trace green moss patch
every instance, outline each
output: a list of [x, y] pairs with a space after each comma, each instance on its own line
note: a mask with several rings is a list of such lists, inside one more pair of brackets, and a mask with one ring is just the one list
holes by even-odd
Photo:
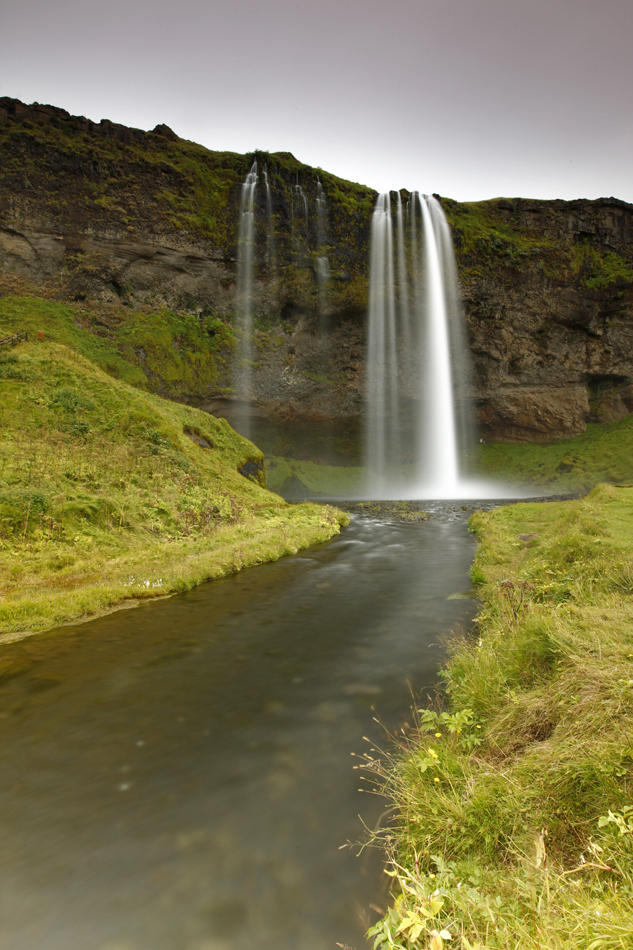
[[[235, 337], [229, 324], [213, 316], [200, 317], [184, 312], [176, 314], [170, 311], [133, 310], [122, 306], [111, 307], [74, 303], [65, 303], [36, 296], [9, 294], [0, 298], [0, 332], [3, 336], [22, 330], [28, 331], [30, 339], [55, 341], [71, 347], [110, 375], [139, 388], [177, 399], [226, 388], [230, 356], [235, 345]], [[5, 369], [1, 373], [13, 372]]]

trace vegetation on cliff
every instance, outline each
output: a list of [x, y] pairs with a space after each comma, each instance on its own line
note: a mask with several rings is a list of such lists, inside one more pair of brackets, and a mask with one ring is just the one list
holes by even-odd
[[230, 359], [236, 341], [231, 326], [221, 320], [209, 316], [197, 317], [184, 311], [177, 313], [164, 309], [157, 312], [149, 307], [135, 310], [118, 305], [103, 306], [95, 302], [63, 302], [25, 292], [26, 288], [17, 281], [0, 278], [0, 288], [10, 291], [0, 298], [0, 323], [6, 334], [26, 330], [32, 338], [41, 333], [48, 340], [64, 344], [76, 350], [110, 375], [134, 386], [173, 399], [186, 399], [192, 395], [221, 391], [230, 379]]
[[471, 522], [481, 541], [472, 572], [482, 600], [475, 636], [454, 641], [445, 677], [446, 706], [417, 709], [402, 748], [391, 755], [368, 754], [365, 765], [371, 776], [381, 775], [383, 791], [395, 799], [400, 817], [386, 834], [396, 901], [372, 932], [377, 948], [419, 947], [424, 933], [435, 950], [450, 936], [461, 948], [557, 950], [573, 946], [601, 950], [630, 947], [633, 930], [633, 813], [630, 796], [633, 765], [633, 489], [601, 485], [581, 501], [517, 505], [474, 515]]
[[[256, 447], [236, 434], [226, 423], [194, 408], [169, 402], [114, 379], [82, 354], [83, 347], [100, 362], [119, 358], [96, 340], [78, 330], [65, 344], [37, 336], [0, 355], [0, 632], [39, 630], [96, 613], [139, 597], [154, 597], [188, 589], [202, 581], [288, 554], [334, 535], [348, 518], [331, 508], [312, 505], [290, 506], [266, 490], [262, 455]], [[135, 368], [120, 360], [122, 378]], [[0, 317], [0, 337], [10, 330]], [[69, 325], [60, 322], [60, 332], [73, 333]]]
[[566, 230], [560, 214], [567, 203], [554, 201], [532, 202], [520, 199], [459, 203], [450, 199], [442, 199], [445, 212], [451, 227], [460, 273], [463, 279], [492, 277], [508, 279], [529, 269], [534, 269], [559, 284], [567, 284], [584, 293], [609, 289], [622, 289], [633, 284], [633, 250], [630, 246], [619, 251], [595, 239], [595, 234], [580, 232], [581, 241]]

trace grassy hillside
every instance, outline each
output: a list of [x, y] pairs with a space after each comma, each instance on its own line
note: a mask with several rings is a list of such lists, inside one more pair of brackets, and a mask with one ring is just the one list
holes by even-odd
[[319, 464], [307, 460], [279, 457], [266, 458], [267, 481], [271, 489], [289, 497], [294, 493], [297, 498], [304, 494], [308, 497], [330, 496], [339, 498], [352, 497], [363, 491], [366, 469], [362, 467], [346, 466], [331, 466]]
[[633, 947], [633, 570], [633, 489], [601, 485], [581, 501], [516, 505], [472, 517], [481, 542], [472, 571], [482, 600], [475, 637], [456, 641], [446, 673], [447, 707], [418, 710], [403, 748], [379, 767], [367, 758], [371, 775], [381, 772], [401, 816], [390, 831], [396, 903], [373, 933], [377, 947], [418, 948], [425, 933], [435, 950], [451, 935], [455, 948], [550, 950], [575, 947], [602, 950]]
[[[347, 517], [329, 508], [305, 505], [291, 507], [265, 489], [262, 453], [231, 430], [226, 422], [135, 388], [101, 370], [86, 354], [105, 364], [113, 355], [95, 339], [67, 323], [58, 325], [58, 335], [67, 340], [53, 343], [50, 323], [46, 335], [0, 353], [0, 632], [42, 629], [102, 610], [133, 597], [154, 596], [186, 589], [202, 581], [287, 554], [334, 535]], [[122, 360], [117, 366], [122, 377], [133, 377], [134, 367]], [[11, 331], [0, 315], [0, 337]]]

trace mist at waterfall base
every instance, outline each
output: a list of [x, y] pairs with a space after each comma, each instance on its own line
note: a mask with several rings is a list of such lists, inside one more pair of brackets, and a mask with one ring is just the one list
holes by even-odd
[[405, 206], [398, 192], [394, 233], [391, 193], [382, 193], [378, 198], [372, 220], [370, 262], [370, 294], [368, 323], [366, 409], [366, 496], [387, 499], [451, 499], [498, 498], [508, 494], [504, 486], [475, 476], [473, 461], [475, 442], [471, 390], [471, 369], [450, 230], [439, 200], [413, 191]]

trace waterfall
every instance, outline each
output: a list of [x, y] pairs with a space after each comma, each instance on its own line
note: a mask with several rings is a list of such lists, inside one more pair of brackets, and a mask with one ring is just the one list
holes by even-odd
[[399, 315], [402, 337], [402, 344], [403, 362], [408, 370], [412, 354], [412, 346], [413, 342], [412, 335], [410, 293], [407, 275], [407, 249], [405, 243], [405, 237], [402, 199], [398, 191], [397, 223], [398, 305]]
[[[476, 486], [464, 480], [460, 472], [460, 445], [464, 445], [469, 422], [466, 392], [469, 386], [468, 356], [461, 324], [461, 307], [450, 230], [438, 199], [413, 192], [407, 211], [409, 227], [405, 229], [404, 210], [400, 194], [397, 199], [395, 264], [398, 284], [394, 281], [393, 225], [389, 193], [380, 195], [375, 206], [371, 230], [369, 319], [368, 323], [366, 463], [369, 471], [367, 491], [400, 497], [459, 497]], [[409, 388], [413, 413], [413, 465], [403, 465], [402, 448], [407, 415], [401, 394]]]
[[265, 186], [266, 198], [267, 228], [266, 251], [266, 262], [270, 273], [274, 272], [276, 263], [275, 256], [275, 245], [272, 197], [268, 176], [268, 170], [264, 167], [263, 176]]
[[308, 242], [308, 206], [307, 197], [302, 187], [298, 182], [292, 187], [291, 196], [291, 230], [292, 242], [296, 253], [298, 257], [304, 256], [307, 252]]
[[330, 274], [328, 257], [325, 253], [327, 241], [327, 206], [325, 193], [320, 181], [317, 179], [316, 207], [317, 211], [317, 247], [316, 272], [318, 291], [318, 305], [320, 321], [322, 321], [327, 308], [327, 284]]
[[367, 356], [367, 465], [371, 473], [371, 490], [384, 491], [388, 483], [388, 463], [401, 462], [400, 432], [398, 408], [398, 370], [396, 346], [396, 315], [394, 278], [392, 221], [389, 194], [381, 194], [378, 199], [372, 220], [371, 234], [369, 321]]
[[252, 396], [252, 366], [253, 268], [255, 244], [255, 195], [258, 179], [257, 161], [254, 162], [241, 188], [240, 201], [237, 266], [237, 315], [239, 334], [239, 342], [236, 362], [233, 374], [233, 390], [239, 400], [235, 425], [243, 436], [250, 437], [250, 404]]
[[436, 493], [453, 494], [457, 487], [459, 476], [449, 324], [445, 286], [446, 275], [442, 257], [441, 229], [448, 226], [440, 205], [435, 199], [424, 196], [420, 200], [422, 214], [425, 252], [424, 265], [426, 288], [426, 349], [424, 365], [426, 381], [426, 396], [424, 410], [420, 415], [422, 451], [419, 460], [419, 480], [435, 487]]

